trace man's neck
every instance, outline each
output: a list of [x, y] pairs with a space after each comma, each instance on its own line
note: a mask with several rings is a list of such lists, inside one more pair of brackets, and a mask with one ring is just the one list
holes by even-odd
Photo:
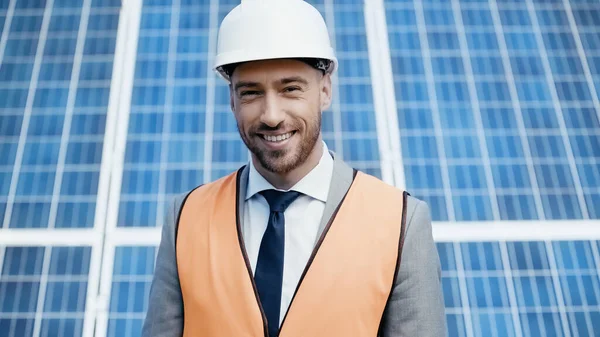
[[272, 185], [277, 189], [288, 190], [301, 180], [318, 165], [323, 153], [323, 144], [320, 137], [312, 151], [304, 162], [294, 169], [286, 173], [282, 174], [269, 171], [262, 167], [256, 158], [252, 156], [254, 166], [258, 172], [260, 174]]

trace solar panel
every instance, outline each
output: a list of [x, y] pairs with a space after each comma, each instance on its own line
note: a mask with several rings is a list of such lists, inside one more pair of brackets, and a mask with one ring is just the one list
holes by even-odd
[[[0, 227], [4, 229], [81, 229], [94, 227], [102, 159], [109, 91], [119, 15], [120, 1], [51, 1], [1, 1], [0, 11], [2, 32], [0, 39], [0, 150]], [[0, 250], [0, 336], [81, 336], [84, 330], [92, 247], [83, 245], [36, 245], [23, 247], [9, 244]], [[31, 240], [43, 241], [44, 232], [31, 233]]]
[[[592, 229], [600, 215], [600, 4], [594, 0], [529, 0], [521, 1], [423, 0], [339, 1], [311, 1], [326, 19], [341, 67], [334, 78], [334, 102], [323, 114], [323, 137], [328, 146], [355, 167], [396, 184], [429, 204], [434, 221], [434, 235], [443, 226], [470, 223], [502, 235], [496, 228], [503, 225], [512, 233], [509, 240], [491, 236], [476, 242], [468, 233], [455, 233], [438, 241], [449, 336], [598, 336], [600, 325], [600, 243]], [[233, 171], [249, 160], [230, 109], [228, 86], [212, 72], [218, 23], [240, 1], [145, 0], [0, 0], [0, 336], [86, 336], [90, 335], [139, 336], [145, 314], [155, 255], [166, 204], [175, 196]], [[539, 223], [549, 226], [552, 239], [531, 230]], [[576, 241], [569, 232], [571, 226], [580, 232]], [[28, 230], [29, 239], [10, 230]], [[58, 229], [65, 229], [64, 238], [51, 235]], [[54, 237], [52, 245], [43, 242], [46, 235]], [[582, 234], [590, 223], [590, 238]]]
[[112, 287], [107, 335], [111, 337], [124, 336], [139, 336], [148, 305], [148, 300], [151, 282], [154, 269], [155, 247], [117, 247], [115, 252], [113, 276], [112, 277]]
[[398, 115], [407, 185], [412, 192], [430, 203], [434, 220], [511, 220], [596, 218], [595, 195], [582, 188], [590, 177], [598, 175], [598, 166], [585, 165], [591, 157], [597, 157], [598, 129], [598, 98], [589, 91], [596, 85], [587, 74], [590, 69], [582, 47], [576, 43], [579, 39], [576, 22], [570, 21], [562, 3], [547, 5], [536, 2], [515, 2], [420, 1], [410, 2], [386, 1], [386, 11], [398, 109]]
[[0, 280], [0, 336], [53, 336], [57, 335], [68, 336], [82, 335], [83, 329], [91, 251], [90, 247], [3, 247], [4, 255]]
[[484, 242], [438, 243], [442, 264], [442, 275], [449, 335], [456, 336], [595, 336], [598, 330], [600, 285], [597, 266], [599, 241], [561, 241], [549, 242], [536, 241], [532, 242]]

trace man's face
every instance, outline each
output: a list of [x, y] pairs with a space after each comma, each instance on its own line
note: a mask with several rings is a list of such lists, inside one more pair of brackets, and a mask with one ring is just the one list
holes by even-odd
[[324, 75], [319, 71], [301, 61], [293, 60], [267, 60], [246, 63], [239, 65], [232, 74], [230, 90], [232, 107], [241, 137], [248, 148], [252, 152], [263, 168], [271, 172], [282, 174], [289, 172], [304, 163], [313, 150], [320, 138], [321, 120], [321, 112], [329, 107], [331, 96], [331, 84], [330, 75]]

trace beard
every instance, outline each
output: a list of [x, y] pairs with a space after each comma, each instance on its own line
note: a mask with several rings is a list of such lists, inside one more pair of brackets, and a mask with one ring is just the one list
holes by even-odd
[[[295, 169], [305, 162], [314, 149], [320, 135], [321, 125], [321, 112], [317, 111], [314, 118], [307, 121], [306, 128], [302, 134], [302, 125], [299, 123], [285, 125], [279, 125], [273, 128], [261, 123], [253, 128], [246, 134], [242, 129], [238, 123], [238, 130], [242, 139], [247, 147], [255, 156], [263, 168], [271, 172], [279, 174], [285, 174]], [[280, 150], [272, 150], [264, 149], [261, 145], [262, 140], [257, 138], [263, 138], [258, 134], [262, 131], [276, 131], [280, 129], [297, 130], [292, 137], [301, 137], [298, 145], [293, 146]]]

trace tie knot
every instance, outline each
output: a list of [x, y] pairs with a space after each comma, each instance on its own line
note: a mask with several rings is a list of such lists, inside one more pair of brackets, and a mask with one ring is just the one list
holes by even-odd
[[270, 207], [270, 212], [284, 212], [287, 208], [300, 194], [299, 192], [295, 191], [291, 191], [285, 192], [271, 189], [269, 190], [264, 190], [259, 193], [264, 196], [268, 203]]

